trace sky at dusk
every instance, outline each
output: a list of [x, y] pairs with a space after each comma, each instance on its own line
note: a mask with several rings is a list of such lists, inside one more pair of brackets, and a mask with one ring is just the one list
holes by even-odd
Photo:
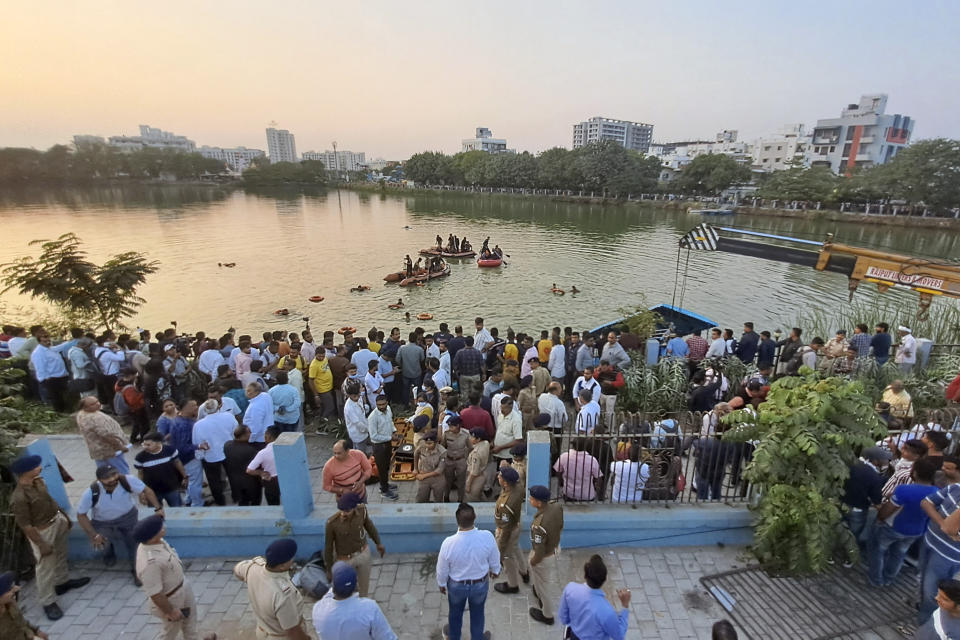
[[295, 133], [298, 152], [328, 149], [334, 139], [340, 148], [366, 152], [368, 158], [403, 159], [420, 150], [459, 151], [460, 140], [484, 125], [517, 150], [540, 151], [555, 146], [571, 146], [571, 124], [595, 115], [653, 123], [655, 141], [711, 137], [721, 129], [738, 129], [744, 138], [776, 132], [783, 124], [838, 116], [842, 107], [865, 93], [889, 93], [888, 112], [907, 114], [917, 121], [913, 139], [939, 136], [960, 137], [960, 37], [960, 3], [948, 1], [756, 2], [544, 2], [487, 0], [475, 3], [441, 1], [377, 2], [169, 0], [165, 2], [31, 0], [4, 3], [0, 36], [0, 146], [44, 147], [69, 142], [74, 134], [136, 135], [139, 123], [163, 128], [208, 145], [266, 148], [264, 129], [272, 120]]

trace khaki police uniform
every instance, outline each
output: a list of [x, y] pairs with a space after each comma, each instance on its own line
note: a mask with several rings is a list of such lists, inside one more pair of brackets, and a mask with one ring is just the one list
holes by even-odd
[[339, 512], [330, 517], [326, 524], [324, 562], [329, 572], [336, 561], [343, 561], [351, 565], [358, 573], [358, 592], [361, 598], [368, 596], [371, 559], [371, 554], [367, 541], [368, 536], [378, 547], [381, 543], [378, 531], [369, 516], [365, 505], [361, 504], [349, 512]]
[[252, 559], [239, 562], [234, 568], [234, 575], [247, 584], [249, 600], [257, 621], [256, 631], [258, 640], [286, 638], [288, 630], [301, 625], [303, 620], [302, 613], [303, 598], [291, 581], [288, 571], [278, 572], [268, 571], [265, 558], [259, 556]]
[[531, 550], [529, 554], [530, 572], [533, 586], [540, 601], [540, 610], [545, 617], [553, 618], [555, 614], [555, 606], [559, 599], [557, 591], [557, 557], [563, 526], [563, 509], [559, 503], [545, 503], [538, 511], [531, 524]]
[[163, 593], [171, 605], [184, 613], [184, 617], [177, 621], [169, 621], [164, 612], [150, 599], [151, 614], [163, 620], [163, 630], [160, 638], [167, 640], [175, 640], [180, 632], [185, 640], [198, 640], [197, 618], [198, 614], [195, 597], [190, 585], [185, 579], [181, 561], [177, 553], [164, 539], [158, 543], [150, 545], [141, 543], [138, 547], [136, 558], [136, 574], [142, 582], [142, 588], [148, 597]]
[[11, 511], [18, 526], [22, 529], [32, 527], [36, 528], [42, 540], [52, 547], [52, 552], [46, 556], [41, 556], [39, 547], [30, 539], [30, 545], [36, 560], [36, 578], [39, 603], [43, 606], [54, 604], [56, 600], [55, 586], [69, 581], [68, 561], [67, 561], [69, 521], [56, 502], [50, 495], [42, 478], [38, 476], [31, 485], [16, 484], [11, 496]]
[[527, 558], [522, 555], [519, 549], [518, 544], [520, 529], [519, 525], [522, 517], [524, 497], [524, 488], [518, 484], [511, 487], [503, 488], [496, 502], [495, 509], [495, 515], [496, 527], [495, 536], [501, 556], [501, 563], [506, 573], [507, 584], [510, 588], [519, 586], [519, 573], [526, 574], [529, 570]]
[[470, 451], [467, 458], [467, 476], [476, 476], [472, 482], [471, 490], [468, 492], [466, 501], [471, 502], [481, 501], [484, 482], [484, 475], [489, 461], [490, 443], [484, 440], [480, 440]]
[[449, 501], [450, 492], [455, 488], [458, 493], [458, 499], [461, 503], [466, 501], [465, 489], [467, 469], [467, 457], [470, 451], [469, 434], [461, 428], [459, 432], [455, 435], [449, 430], [442, 435], [440, 444], [446, 449], [446, 461], [445, 472], [446, 488], [444, 494], [444, 500]]
[[433, 502], [443, 502], [446, 485], [445, 471], [446, 459], [446, 450], [439, 443], [431, 452], [424, 444], [415, 454], [415, 471], [419, 473], [428, 473], [439, 471], [439, 475], [423, 480], [418, 480], [416, 502], [421, 503], [431, 501], [431, 494]]

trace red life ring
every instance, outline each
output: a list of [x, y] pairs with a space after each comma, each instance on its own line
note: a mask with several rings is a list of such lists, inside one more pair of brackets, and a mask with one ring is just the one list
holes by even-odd
[[416, 316], [418, 320], [429, 320], [433, 319], [433, 315], [429, 313], [423, 312], [425, 313], [421, 313]]
[[321, 296], [310, 296], [309, 301], [316, 303], [322, 302], [325, 298]]

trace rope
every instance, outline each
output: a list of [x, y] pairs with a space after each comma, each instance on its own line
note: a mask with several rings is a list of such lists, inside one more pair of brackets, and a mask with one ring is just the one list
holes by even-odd
[[680, 295], [679, 307], [682, 308], [688, 276], [689, 266], [690, 253], [690, 249], [688, 248], [684, 267], [684, 271]]
[[676, 262], [675, 273], [675, 278], [672, 301], [671, 302], [671, 306], [676, 307], [676, 303], [678, 282], [680, 269], [680, 264], [681, 248], [678, 243], [678, 250]]

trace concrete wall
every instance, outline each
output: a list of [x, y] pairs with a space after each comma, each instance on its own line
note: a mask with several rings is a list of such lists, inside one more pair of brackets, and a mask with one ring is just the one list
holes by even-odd
[[[315, 510], [310, 492], [305, 447], [302, 434], [283, 434], [275, 446], [284, 506], [187, 508], [167, 509], [167, 539], [183, 557], [238, 557], [259, 555], [274, 538], [288, 536], [296, 538], [304, 558], [323, 547], [326, 519], [334, 513], [333, 509]], [[663, 505], [572, 505], [565, 506], [562, 548], [603, 546], [658, 546], [746, 544], [752, 540], [751, 516], [744, 506], [733, 507], [721, 504]], [[455, 531], [455, 504], [384, 504], [369, 506], [370, 514], [382, 537], [387, 553], [436, 552], [443, 539]], [[546, 432], [532, 432], [528, 437], [528, 476], [531, 484], [544, 483], [548, 477], [549, 441]], [[67, 511], [71, 511], [49, 444], [46, 440], [37, 440], [27, 450], [44, 457], [44, 477], [52, 494]], [[96, 555], [82, 530], [75, 526], [71, 531], [70, 554], [72, 558], [88, 558]], [[477, 504], [478, 526], [492, 530], [494, 526], [492, 502]], [[528, 530], [533, 511], [529, 506], [523, 522], [524, 530]], [[520, 545], [529, 548], [529, 537], [523, 534]], [[153, 510], [144, 508], [141, 516], [151, 515]]]

